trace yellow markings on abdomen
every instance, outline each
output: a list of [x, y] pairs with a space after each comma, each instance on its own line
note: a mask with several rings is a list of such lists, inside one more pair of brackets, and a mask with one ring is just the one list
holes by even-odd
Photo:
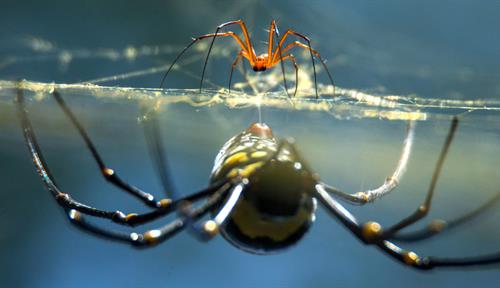
[[257, 169], [264, 165], [265, 159], [269, 154], [265, 151], [260, 151], [248, 152], [240, 151], [228, 156], [221, 166], [219, 171], [230, 171], [225, 175], [229, 178], [239, 177], [238, 176], [247, 178]]
[[249, 160], [248, 156], [246, 152], [239, 152], [230, 156], [224, 161], [223, 166], [223, 167], [227, 166], [231, 166], [236, 164], [243, 163], [247, 162]]
[[264, 161], [260, 161], [250, 164], [249, 164], [240, 168], [241, 167], [234, 168], [229, 172], [227, 176], [230, 178], [233, 178], [238, 176], [242, 177], [247, 178], [257, 169], [264, 165]]
[[258, 159], [266, 157], [269, 154], [265, 151], [256, 151], [254, 152], [249, 156], [253, 159]]

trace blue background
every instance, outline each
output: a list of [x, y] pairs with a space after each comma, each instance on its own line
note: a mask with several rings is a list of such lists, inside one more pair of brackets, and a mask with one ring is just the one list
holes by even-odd
[[[498, 35], [500, 3], [496, 1], [267, 1], [187, 1], [80, 1], [1, 1], [0, 13], [0, 80], [25, 78], [34, 81], [69, 83], [109, 76], [169, 63], [176, 53], [137, 58], [132, 60], [100, 58], [94, 52], [100, 49], [122, 50], [132, 46], [169, 44], [180, 49], [193, 36], [212, 32], [221, 22], [242, 18], [248, 25], [258, 52], [264, 50], [269, 22], [276, 18], [282, 32], [289, 27], [310, 36], [315, 47], [326, 58], [339, 87], [373, 90], [383, 93], [466, 100], [499, 96], [500, 39]], [[25, 148], [12, 104], [12, 91], [1, 91], [0, 122], [0, 287], [213, 287], [362, 287], [370, 285], [392, 287], [499, 287], [498, 265], [481, 269], [439, 270], [424, 273], [402, 266], [372, 247], [365, 247], [320, 208], [316, 222], [309, 234], [295, 247], [277, 255], [257, 256], [239, 251], [219, 237], [208, 243], [200, 243], [185, 232], [153, 249], [139, 251], [127, 246], [92, 237], [71, 226], [38, 179]], [[396, 164], [406, 123], [377, 120], [338, 120], [326, 113], [290, 111], [263, 107], [263, 119], [274, 128], [276, 135], [296, 138], [300, 150], [325, 181], [345, 190], [354, 192], [380, 185]], [[160, 120], [174, 171], [175, 185], [185, 194], [205, 187], [215, 155], [225, 141], [258, 119], [255, 108], [233, 110], [219, 106], [196, 108], [181, 104], [169, 107]], [[465, 116], [441, 178], [430, 218], [452, 218], [478, 206], [499, 190], [499, 122]], [[32, 101], [29, 108], [47, 159], [63, 190], [81, 201], [103, 208], [128, 211], [145, 209], [103, 180], [78, 136], [51, 99], [43, 102]], [[101, 100], [79, 95], [64, 95], [98, 146], [106, 161], [128, 181], [157, 195], [161, 194], [159, 182], [149, 160], [138, 118], [138, 105], [124, 101]], [[419, 123], [415, 147], [407, 174], [397, 191], [372, 205], [349, 208], [364, 221], [374, 219], [388, 226], [414, 210], [423, 198], [449, 122], [445, 120]], [[420, 254], [448, 256], [475, 255], [499, 250], [498, 206], [475, 221], [428, 241], [409, 245]], [[219, 58], [209, 65], [208, 79], [225, 87], [233, 55], [226, 60]], [[103, 84], [142, 87], [157, 87], [161, 74]], [[89, 57], [75, 58], [65, 66], [60, 60], [61, 51], [94, 50]], [[197, 87], [197, 80], [179, 75], [171, 77], [170, 87]], [[198, 61], [184, 67], [198, 75], [202, 63]], [[49, 47], [35, 49], [33, 45], [41, 42]], [[307, 63], [308, 58], [300, 56], [299, 63]], [[324, 75], [320, 74], [320, 82], [326, 82]]]

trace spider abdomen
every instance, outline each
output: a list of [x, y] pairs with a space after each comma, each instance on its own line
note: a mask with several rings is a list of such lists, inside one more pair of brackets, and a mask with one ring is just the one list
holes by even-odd
[[311, 195], [316, 181], [314, 177], [298, 160], [294, 152], [286, 147], [280, 147], [272, 135], [270, 128], [262, 124], [253, 124], [245, 131], [234, 137], [226, 143], [216, 159], [211, 181], [215, 182], [223, 178], [245, 177], [249, 180], [229, 217], [224, 223], [221, 228], [222, 235], [231, 243], [240, 249], [253, 253], [260, 254], [267, 253], [285, 248], [297, 242], [306, 233], [314, 218], [315, 206], [315, 201]]

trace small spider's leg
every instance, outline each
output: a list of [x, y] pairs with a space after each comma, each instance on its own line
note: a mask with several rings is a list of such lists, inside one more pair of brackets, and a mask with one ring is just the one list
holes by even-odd
[[[278, 62], [274, 63], [273, 59], [273, 55], [272, 51], [273, 47], [273, 41], [276, 36], [276, 40], [279, 44], [279, 33], [275, 20], [272, 20], [271, 25], [270, 23], [269, 35], [267, 61], [266, 65], [269, 68], [273, 66]], [[283, 80], [284, 85], [287, 96], [290, 98], [290, 96], [288, 91], [288, 87], [286, 79], [285, 67], [283, 61], [283, 57], [281, 45], [277, 44], [277, 49], [281, 63], [280, 64], [282, 72]]]
[[143, 126], [146, 140], [148, 144], [148, 149], [150, 157], [154, 164], [158, 173], [159, 178], [165, 193], [167, 197], [172, 198], [176, 198], [176, 193], [168, 164], [168, 158], [165, 152], [160, 130], [158, 123], [157, 114], [155, 110], [149, 112], [148, 115], [143, 122]]
[[454, 117], [451, 124], [441, 152], [435, 167], [428, 190], [425, 200], [412, 214], [402, 220], [398, 223], [387, 229], [382, 234], [383, 238], [389, 238], [397, 232], [402, 229], [415, 223], [425, 217], [428, 213], [431, 207], [433, 197], [438, 178], [439, 178], [442, 168], [455, 134], [458, 124], [458, 118]]
[[223, 28], [227, 26], [234, 25], [240, 25], [244, 35], [246, 42], [247, 46], [240, 43], [241, 48], [246, 51], [249, 57], [249, 61], [251, 62], [253, 67], [256, 59], [255, 53], [251, 44], [250, 38], [244, 22], [240, 20], [235, 21], [230, 21], [222, 24], [218, 26], [213, 34], [212, 40], [210, 44], [204, 64], [201, 77], [200, 84], [200, 94], [202, 87], [205, 73], [209, 57], [216, 38], [219, 34], [219, 31]]
[[[279, 55], [279, 60], [282, 72], [283, 80], [284, 85], [286, 93], [289, 99], [290, 98], [291, 98], [288, 91], [288, 87], [287, 83], [286, 78], [285, 68], [283, 60], [283, 53], [281, 45], [277, 45], [277, 50]], [[273, 63], [273, 58], [274, 58], [272, 54], [270, 56], [268, 53], [268, 68], [269, 68], [275, 65], [269, 65], [269, 63]], [[275, 32], [277, 42], [279, 42], [279, 32], [275, 24]], [[271, 43], [269, 46], [269, 50], [271, 51]], [[294, 95], [294, 97], [296, 93], [296, 89]]]
[[[248, 71], [246, 66], [246, 62], [245, 61], [241, 61], [242, 73], [244, 76], [245, 80], [251, 88], [250, 78], [249, 80], [248, 76]], [[243, 56], [245, 56], [248, 60], [248, 55], [247, 57], [245, 53]]]
[[168, 199], [163, 199], [159, 201], [159, 207], [155, 210], [151, 212], [142, 214], [130, 213], [127, 215], [120, 211], [111, 211], [101, 210], [76, 201], [68, 194], [61, 191], [49, 170], [40, 148], [38, 142], [27, 114], [22, 90], [18, 89], [16, 98], [18, 113], [20, 118], [24, 136], [32, 159], [36, 169], [42, 180], [45, 187], [52, 195], [59, 205], [68, 211], [73, 210], [89, 215], [101, 218], [109, 219], [118, 224], [132, 226], [144, 223], [155, 219], [159, 217], [172, 212], [181, 202], [198, 200], [210, 196], [222, 187], [227, 187], [228, 183], [217, 183], [207, 188], [196, 193], [175, 201]]
[[233, 37], [243, 50], [247, 51], [247, 48], [243, 42], [234, 32], [229, 31], [227, 32], [215, 34], [208, 34], [197, 37], [192, 39], [192, 43], [191, 41], [176, 57], [167, 70], [163, 76], [159, 87], [161, 88], [170, 72], [173, 68], [176, 63], [189, 48], [193, 45], [199, 41], [207, 38], [211, 38], [215, 39], [215, 37], [226, 37], [230, 36]]
[[[295, 90], [293, 96], [295, 97], [297, 93], [298, 89], [298, 66], [296, 60], [296, 59], [292, 54], [288, 54], [284, 56], [280, 59], [281, 62], [285, 60], [290, 59], [295, 69]], [[274, 66], [277, 62], [276, 60], [271, 66]]]
[[[276, 52], [280, 53], [279, 55], [281, 58], [281, 53], [284, 53], [285, 53], [287, 49], [282, 49], [283, 51], [280, 50], [285, 40], [288, 36], [293, 35], [301, 38], [305, 40], [308, 44], [307, 46], [310, 52], [311, 59], [313, 67], [314, 77], [315, 86], [316, 98], [319, 98], [317, 88], [317, 77], [314, 59], [313, 52], [314, 51], [319, 55], [316, 51], [311, 48], [310, 40], [309, 38], [290, 29], [288, 29], [280, 40], [274, 56], [273, 57], [273, 61], [275, 61], [276, 57]], [[319, 57], [319, 58], [323, 64], [323, 60]], [[326, 66], [326, 64], [323, 65]]]
[[407, 134], [403, 143], [403, 147], [396, 167], [391, 176], [387, 177], [384, 183], [380, 187], [366, 191], [354, 193], [353, 194], [341, 191], [336, 188], [323, 183], [325, 190], [334, 195], [353, 204], [363, 205], [374, 201], [386, 195], [396, 188], [405, 172], [411, 152], [414, 139], [415, 123], [414, 121], [408, 121]]
[[240, 52], [237, 56], [233, 63], [232, 62], [232, 67], [230, 73], [228, 84], [228, 94], [230, 94], [231, 90], [231, 86], [233, 73], [236, 66], [241, 58], [244, 51], [240, 51]]
[[125, 182], [121, 179], [115, 171], [107, 166], [94, 145], [84, 128], [67, 105], [59, 93], [54, 90], [52, 94], [61, 108], [75, 127], [83, 139], [100, 169], [101, 173], [106, 180], [134, 196], [150, 207], [157, 208], [161, 207], [160, 202], [155, 199], [153, 195], [145, 192], [140, 189]]
[[178, 218], [163, 226], [156, 229], [149, 230], [143, 233], [131, 232], [133, 233], [127, 233], [120, 231], [112, 230], [98, 226], [95, 224], [88, 222], [81, 213], [73, 209], [65, 209], [71, 222], [85, 231], [97, 236], [110, 240], [128, 243], [140, 248], [152, 247], [165, 241], [184, 229], [190, 221], [198, 219], [202, 217], [217, 206], [227, 193], [230, 188], [226, 185], [221, 187], [207, 199], [207, 201], [198, 207], [190, 210], [187, 216]]
[[242, 46], [243, 50], [246, 50], [248, 54], [251, 61], [250, 60], [251, 63], [255, 62], [256, 58], [256, 57], [251, 41], [248, 31], [245, 24], [242, 20], [238, 20], [234, 21], [230, 21], [222, 24], [218, 26], [218, 30], [228, 26], [235, 25], [239, 25], [243, 33], [246, 43], [246, 48], [245, 45], [239, 45]]
[[272, 20], [271, 24], [270, 25], [269, 31], [268, 48], [268, 61], [267, 66], [270, 67], [273, 61], [272, 53], [274, 37], [275, 31], [277, 35], [279, 33], [277, 29], [275, 20]]
[[497, 205], [500, 200], [500, 193], [498, 193], [488, 201], [483, 204], [475, 209], [459, 217], [449, 220], [435, 219], [431, 220], [425, 228], [418, 230], [410, 232], [404, 233], [399, 232], [393, 235], [390, 239], [399, 242], [414, 242], [427, 239], [437, 235], [443, 232], [448, 231], [461, 225], [466, 223], [483, 214], [496, 205]]
[[[310, 51], [311, 56], [313, 65], [313, 69], [315, 81], [316, 93], [316, 97], [318, 97], [317, 90], [317, 79], [316, 75], [315, 64], [313, 55], [316, 56], [321, 63], [327, 74], [333, 88], [333, 95], [335, 95], [335, 86], [332, 75], [329, 70], [326, 64], [326, 62], [316, 50], [312, 49], [310, 42], [307, 37], [306, 37], [302, 35], [298, 37], [305, 37], [306, 41], [308, 44], [307, 45], [298, 41], [293, 42], [288, 45], [283, 49], [283, 53], [284, 53], [288, 50], [294, 47], [299, 47], [307, 50]], [[301, 34], [293, 34], [296, 33], [292, 31], [289, 35], [295, 35], [297, 36]]]

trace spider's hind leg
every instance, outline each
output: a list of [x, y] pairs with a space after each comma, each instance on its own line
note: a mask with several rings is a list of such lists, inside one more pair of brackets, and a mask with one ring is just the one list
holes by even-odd
[[476, 256], [457, 258], [421, 257], [411, 251], [403, 249], [388, 240], [398, 231], [422, 219], [427, 213], [430, 207], [434, 189], [447, 153], [453, 139], [458, 123], [456, 116], [453, 120], [439, 158], [428, 190], [426, 199], [423, 204], [419, 206], [415, 212], [384, 232], [382, 228], [378, 223], [371, 221], [361, 225], [356, 218], [331, 196], [329, 192], [325, 190], [324, 186], [319, 183], [316, 187], [316, 195], [319, 200], [336, 219], [337, 219], [365, 244], [371, 244], [375, 245], [388, 255], [402, 263], [418, 269], [431, 269], [437, 267], [468, 266], [500, 263], [500, 251], [488, 254]]
[[415, 231], [403, 233], [399, 232], [393, 235], [390, 239], [398, 242], [415, 242], [427, 239], [447, 231], [451, 230], [460, 226], [480, 216], [488, 211], [500, 202], [500, 193], [498, 193], [483, 204], [471, 211], [461, 216], [448, 220], [438, 219], [434, 219], [429, 222], [426, 227]]

